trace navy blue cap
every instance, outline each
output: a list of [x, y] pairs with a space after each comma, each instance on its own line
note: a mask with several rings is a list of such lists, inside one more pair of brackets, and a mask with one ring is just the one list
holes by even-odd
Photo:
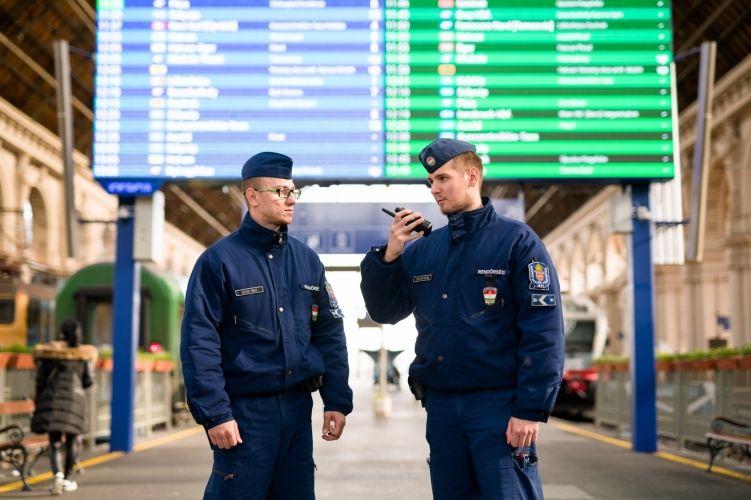
[[425, 169], [430, 173], [434, 172], [459, 154], [467, 152], [476, 152], [476, 148], [473, 144], [455, 139], [445, 138], [441, 138], [433, 142], [424, 148], [420, 153], [418, 157]]
[[283, 179], [292, 179], [292, 170], [293, 160], [287, 156], [279, 153], [271, 152], [261, 152], [249, 158], [242, 167], [242, 180], [253, 177], [269, 177]]

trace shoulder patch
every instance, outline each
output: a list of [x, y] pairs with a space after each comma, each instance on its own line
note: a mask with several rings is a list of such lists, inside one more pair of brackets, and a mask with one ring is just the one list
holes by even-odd
[[539, 262], [532, 262], [528, 265], [529, 283], [529, 289], [534, 290], [548, 290], [550, 283], [550, 270], [546, 264]]
[[556, 305], [556, 299], [554, 294], [531, 294], [531, 305], [539, 307], [541, 306], [545, 307], [546, 306], [550, 307]]
[[327, 292], [329, 296], [329, 300], [331, 308], [336, 309], [340, 308], [339, 307], [338, 302], [332, 286], [331, 285], [327, 280], [325, 283], [325, 287]]
[[329, 310], [333, 318], [342, 318], [344, 317], [342, 312], [340, 309], [336, 308], [337, 309], [331, 309]]

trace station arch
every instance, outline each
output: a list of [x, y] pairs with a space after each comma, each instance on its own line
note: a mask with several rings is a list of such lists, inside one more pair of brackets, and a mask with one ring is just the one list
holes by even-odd
[[23, 221], [24, 247], [30, 249], [34, 257], [40, 260], [46, 260], [49, 238], [49, 221], [46, 204], [40, 190], [34, 186], [29, 190], [29, 195], [22, 207], [23, 217]]

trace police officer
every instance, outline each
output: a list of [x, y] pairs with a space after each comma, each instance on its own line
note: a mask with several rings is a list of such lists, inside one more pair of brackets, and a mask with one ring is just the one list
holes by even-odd
[[312, 456], [311, 392], [319, 388], [324, 403], [323, 440], [339, 440], [352, 406], [352, 392], [348, 385], [348, 362], [342, 315], [332, 288], [326, 280], [324, 268], [314, 251], [299, 241], [288, 237], [287, 226], [292, 222], [295, 204], [300, 192], [291, 180], [292, 160], [283, 154], [264, 152], [253, 156], [242, 166], [243, 191], [249, 209], [239, 229], [208, 248], [198, 259], [189, 281], [182, 327], [181, 358], [189, 407], [196, 421], [205, 427], [214, 455], [213, 469], [203, 499], [304, 499], [314, 499], [314, 464]]
[[453, 139], [438, 139], [423, 149], [418, 158], [427, 171], [432, 194], [449, 223], [423, 239], [421, 233], [412, 231], [424, 221], [421, 214], [405, 209], [396, 213], [386, 247], [375, 248], [361, 261], [362, 289], [369, 315], [377, 322], [394, 324], [414, 312], [418, 334], [415, 347], [416, 357], [410, 368], [410, 386], [426, 407], [432, 491], [435, 499], [513, 499], [542, 498], [542, 488], [537, 472], [536, 442], [540, 423], [546, 421], [554, 403], [562, 375], [564, 344], [561, 306], [557, 276], [542, 242], [526, 224], [497, 215], [488, 199], [479, 196], [484, 168], [473, 144]]

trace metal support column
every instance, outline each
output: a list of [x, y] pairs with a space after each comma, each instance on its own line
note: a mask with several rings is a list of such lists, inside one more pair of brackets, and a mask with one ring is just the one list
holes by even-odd
[[135, 389], [136, 384], [135, 359], [139, 327], [140, 305], [140, 264], [136, 263], [133, 256], [134, 238], [134, 214], [135, 198], [120, 196], [117, 226], [117, 242], [113, 297], [114, 306], [113, 325], [113, 357], [111, 423], [110, 450], [129, 452], [133, 450], [134, 428]]
[[657, 437], [656, 418], [656, 378], [654, 354], [654, 272], [651, 249], [652, 227], [649, 209], [649, 183], [639, 183], [632, 185], [633, 228], [631, 244], [632, 248], [633, 299], [634, 329], [631, 361], [632, 401], [632, 450], [639, 452], [656, 452]]

